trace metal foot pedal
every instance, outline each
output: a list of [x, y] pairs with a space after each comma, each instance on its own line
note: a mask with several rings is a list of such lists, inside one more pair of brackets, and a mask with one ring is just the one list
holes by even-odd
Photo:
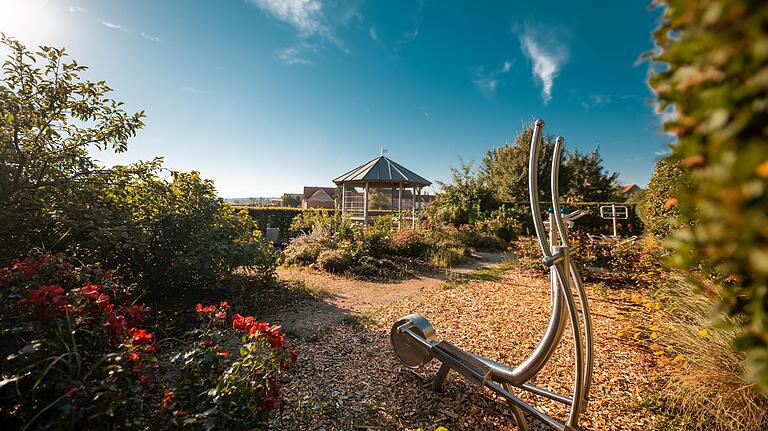
[[492, 369], [487, 364], [479, 360], [474, 356], [446, 341], [442, 341], [433, 347], [433, 356], [448, 366], [461, 374], [471, 382], [479, 386], [484, 386], [485, 382], [491, 378]]

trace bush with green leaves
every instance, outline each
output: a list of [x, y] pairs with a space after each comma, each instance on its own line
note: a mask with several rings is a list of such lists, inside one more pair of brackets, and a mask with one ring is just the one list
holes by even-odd
[[332, 273], [341, 273], [349, 269], [353, 262], [353, 258], [350, 252], [344, 248], [338, 248], [336, 249], [327, 249], [320, 252], [316, 261], [318, 266], [323, 270]]
[[126, 151], [128, 141], [142, 126], [143, 113], [129, 114], [123, 111], [120, 102], [108, 98], [111, 89], [102, 81], [94, 82], [83, 80], [80, 76], [87, 68], [67, 59], [64, 49], [42, 47], [40, 53], [32, 53], [18, 41], [2, 36], [2, 43], [11, 52], [3, 67], [3, 80], [0, 84], [0, 260], [7, 261], [22, 256], [33, 246], [61, 251], [90, 263], [100, 262], [137, 283], [155, 298], [176, 297], [186, 289], [211, 287], [227, 277], [237, 268], [244, 268], [266, 280], [274, 275], [275, 258], [270, 245], [266, 244], [253, 221], [243, 213], [236, 213], [218, 197], [211, 181], [202, 179], [197, 172], [186, 173], [169, 171], [162, 168], [160, 159], [128, 166], [102, 167], [89, 155], [93, 149]]
[[678, 204], [678, 196], [682, 196], [690, 191], [690, 179], [687, 171], [681, 163], [663, 159], [657, 162], [640, 205], [644, 223], [648, 232], [659, 239], [666, 239], [672, 231], [680, 227]]
[[657, 95], [660, 111], [670, 110], [673, 114], [663, 127], [678, 138], [672, 146], [674, 160], [681, 161], [690, 174], [691, 192], [679, 197], [680, 221], [686, 226], [674, 234], [675, 264], [684, 268], [698, 268], [720, 285], [718, 293], [721, 308], [744, 325], [743, 335], [738, 338], [738, 346], [747, 352], [748, 378], [768, 394], [768, 229], [768, 113], [768, 3], [752, 0], [667, 0], [658, 2], [664, 8], [663, 19], [653, 35], [658, 48], [647, 55], [659, 65], [650, 76], [650, 84]]

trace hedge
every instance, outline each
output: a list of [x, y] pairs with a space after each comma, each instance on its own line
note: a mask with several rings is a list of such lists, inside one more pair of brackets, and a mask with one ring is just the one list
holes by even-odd
[[281, 240], [285, 240], [289, 238], [289, 232], [291, 223], [295, 217], [305, 211], [330, 211], [326, 209], [306, 209], [290, 207], [262, 207], [240, 206], [232, 206], [237, 210], [246, 210], [261, 231], [265, 232], [267, 228], [278, 228]]
[[[281, 240], [286, 240], [293, 235], [290, 231], [290, 226], [295, 217], [305, 211], [334, 211], [327, 209], [307, 209], [287, 207], [264, 207], [232, 206], [239, 210], [246, 210], [262, 232], [268, 228], [279, 228]], [[588, 202], [563, 205], [562, 207], [570, 212], [580, 208], [588, 211], [586, 215], [576, 221], [573, 230], [579, 232], [598, 234], [612, 234], [612, 221], [600, 218], [599, 209], [600, 205], [608, 205], [612, 203], [602, 202]], [[635, 205], [629, 204], [619, 204], [628, 206], [629, 212], [629, 218], [625, 220], [618, 220], [618, 233], [623, 236], [639, 235], [643, 233], [644, 226], [635, 209]], [[529, 234], [533, 234], [533, 226], [528, 205], [521, 203], [504, 204], [509, 208], [514, 208], [520, 224]], [[546, 211], [548, 207], [542, 205], [542, 211]], [[377, 211], [371, 211], [371, 215], [376, 215]]]

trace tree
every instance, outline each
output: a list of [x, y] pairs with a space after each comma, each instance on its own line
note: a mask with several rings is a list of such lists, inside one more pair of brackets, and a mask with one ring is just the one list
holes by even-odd
[[109, 171], [97, 165], [89, 153], [90, 149], [126, 151], [128, 141], [143, 125], [144, 112], [129, 114], [122, 109], [123, 104], [107, 97], [111, 90], [104, 81], [93, 82], [81, 79], [80, 74], [88, 69], [73, 60], [69, 62], [64, 49], [41, 47], [39, 52], [33, 53], [18, 41], [0, 34], [0, 42], [11, 52], [3, 65], [3, 79], [0, 83], [0, 258], [5, 260], [25, 253], [30, 246], [52, 246], [66, 234], [56, 222], [56, 216], [62, 213], [61, 204], [65, 202], [75, 205], [93, 192], [90, 187], [104, 182]]
[[[513, 203], [528, 202], [528, 171], [530, 148], [533, 131], [533, 124], [526, 124], [515, 138], [513, 143], [488, 151], [483, 161], [481, 175], [487, 178], [499, 201]], [[550, 181], [551, 163], [555, 142], [554, 135], [542, 135], [542, 143], [539, 155], [538, 179], [540, 186], [540, 199], [544, 202], [550, 201]], [[560, 178], [560, 193], [564, 195], [567, 191], [568, 177], [565, 167], [562, 167]]]
[[604, 172], [598, 147], [591, 152], [583, 154], [576, 150], [566, 155], [563, 168], [567, 172], [568, 182], [566, 188], [567, 192], [562, 195], [568, 198], [581, 202], [600, 202], [615, 201], [618, 187], [618, 174]]
[[768, 2], [755, 0], [703, 1], [692, 0], [668, 0], [658, 2], [664, 6], [663, 20], [654, 33], [657, 49], [647, 55], [664, 67], [655, 67], [649, 82], [658, 97], [659, 111], [673, 114], [663, 127], [678, 137], [672, 157], [690, 171], [692, 191], [678, 198], [680, 220], [684, 226], [675, 233], [676, 263], [685, 269], [701, 268], [706, 276], [719, 282], [718, 299], [724, 311], [744, 321], [743, 335], [736, 344], [747, 352], [748, 376], [763, 392], [768, 393], [768, 229], [768, 115]]
[[301, 206], [301, 202], [302, 198], [300, 194], [294, 194], [284, 193], [281, 198], [283, 206], [290, 207], [297, 207]]
[[429, 219], [442, 223], [461, 224], [471, 223], [484, 218], [499, 206], [495, 193], [486, 176], [477, 174], [473, 168], [473, 164], [460, 159], [460, 164], [458, 168], [451, 167], [452, 177], [452, 182], [449, 184], [438, 182], [442, 190], [428, 206], [427, 211]]

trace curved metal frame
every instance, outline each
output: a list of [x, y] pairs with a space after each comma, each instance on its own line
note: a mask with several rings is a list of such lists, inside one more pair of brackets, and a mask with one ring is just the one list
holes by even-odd
[[[594, 353], [591, 317], [587, 298], [580, 275], [571, 258], [572, 247], [568, 239], [567, 226], [584, 213], [579, 211], [563, 216], [560, 211], [558, 186], [560, 163], [564, 141], [562, 137], [557, 138], [553, 154], [550, 186], [552, 210], [547, 223], [548, 233], [542, 220], [537, 177], [544, 122], [538, 119], [534, 124], [529, 160], [529, 186], [530, 204], [534, 227], [543, 256], [544, 263], [549, 267], [551, 291], [551, 315], [543, 336], [529, 356], [516, 367], [511, 367], [469, 352], [465, 352], [446, 342], [438, 342], [436, 333], [427, 320], [417, 315], [407, 316], [395, 323], [390, 334], [395, 352], [404, 364], [411, 368], [419, 367], [434, 357], [443, 363], [434, 382], [434, 388], [439, 389], [450, 370], [454, 369], [472, 381], [497, 393], [509, 401], [519, 428], [524, 431], [529, 430], [523, 411], [559, 430], [577, 430], [579, 416], [586, 408], [591, 385]], [[527, 383], [546, 365], [560, 343], [567, 317], [570, 321], [574, 346], [574, 382], [571, 396], [562, 395]], [[510, 392], [511, 386], [571, 406], [567, 420], [559, 421], [516, 397]]]

